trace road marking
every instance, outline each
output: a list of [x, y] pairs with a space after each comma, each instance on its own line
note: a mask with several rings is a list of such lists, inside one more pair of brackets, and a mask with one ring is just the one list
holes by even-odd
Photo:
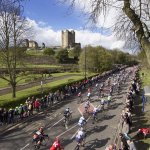
[[73, 126], [69, 129], [58, 135], [57, 138], [61, 136], [72, 129], [76, 127], [78, 124], [77, 124]]
[[19, 150], [24, 150], [28, 145], [29, 147], [29, 143], [27, 144], [22, 148]]
[[49, 130], [54, 127], [54, 126], [60, 122], [65, 118], [63, 116], [63, 118], [56, 122], [55, 124], [48, 128], [48, 130]]
[[82, 116], [83, 114], [80, 110], [78, 106], [78, 111], [79, 111]]
[[70, 139], [72, 140], [75, 136], [79, 130], [79, 128], [73, 135]]

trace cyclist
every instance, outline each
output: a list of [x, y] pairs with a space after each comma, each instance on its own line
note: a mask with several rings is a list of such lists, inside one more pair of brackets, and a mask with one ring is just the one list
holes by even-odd
[[108, 95], [107, 100], [107, 105], [109, 108], [111, 100], [111, 95]]
[[91, 98], [91, 92], [88, 92], [87, 95], [88, 100], [92, 99]]
[[69, 120], [71, 116], [71, 113], [73, 112], [71, 112], [69, 107], [65, 109], [64, 114], [65, 119]]
[[33, 142], [36, 142], [37, 145], [40, 145], [42, 142], [44, 138], [44, 136], [47, 136], [48, 138], [48, 135], [44, 134], [44, 128], [42, 127], [40, 127], [38, 131], [37, 130], [33, 136]]
[[65, 149], [61, 146], [59, 138], [56, 138], [53, 144], [50, 148], [50, 150], [63, 150]]
[[89, 111], [88, 111], [90, 107], [90, 101], [88, 100], [86, 100], [84, 107], [85, 109], [85, 113], [89, 113]]
[[68, 123], [71, 117], [71, 113], [72, 113], [70, 110], [70, 108], [66, 108], [68, 109], [65, 109], [64, 114], [64, 124], [66, 128], [67, 130], [68, 128]]
[[101, 110], [104, 110], [105, 100], [102, 98], [100, 102], [101, 106]]
[[87, 122], [85, 118], [83, 117], [85, 116], [81, 116], [78, 122], [79, 127], [82, 128], [83, 128], [83, 127]]
[[81, 128], [77, 133], [75, 138], [78, 146], [81, 146], [79, 145], [84, 146], [85, 143], [85, 139], [86, 135], [84, 131], [83, 132], [83, 128]]
[[81, 103], [83, 100], [82, 95], [80, 91], [78, 94], [79, 100]]
[[97, 115], [97, 114], [99, 111], [100, 110], [96, 107], [94, 107], [93, 112], [93, 125], [95, 120], [96, 122], [98, 120]]

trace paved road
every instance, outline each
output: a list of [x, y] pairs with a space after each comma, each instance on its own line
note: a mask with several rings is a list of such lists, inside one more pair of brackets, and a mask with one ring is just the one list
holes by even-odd
[[[81, 115], [77, 108], [79, 107], [79, 104], [77, 104], [77, 99], [76, 97], [72, 97], [72, 98], [63, 102], [59, 104], [53, 110], [49, 110], [46, 112], [44, 112], [39, 115], [35, 117], [31, 120], [23, 124], [21, 124], [17, 127], [9, 131], [2, 134], [0, 138], [0, 143], [1, 147], [0, 149], [5, 150], [32, 150], [33, 148], [31, 141], [32, 141], [32, 134], [34, 130], [35, 130], [42, 125], [46, 126], [46, 131], [44, 132], [48, 133], [49, 137], [50, 137], [50, 141], [47, 146], [44, 146], [39, 149], [44, 150], [48, 150], [54, 138], [58, 136], [61, 138], [61, 141], [66, 150], [72, 150], [75, 148], [76, 144], [74, 137], [78, 129], [77, 123], [79, 118]], [[114, 137], [120, 117], [120, 113], [124, 105], [123, 105], [125, 93], [126, 89], [127, 89], [128, 83], [126, 85], [122, 87], [122, 91], [118, 96], [116, 93], [113, 97], [112, 107], [110, 109], [99, 115], [100, 121], [96, 124], [92, 124], [92, 122], [91, 118], [88, 118], [87, 131], [87, 135], [85, 147], [81, 149], [88, 150], [104, 150], [106, 146], [107, 145], [111, 143], [114, 139]], [[64, 110], [66, 107], [70, 107], [72, 109], [73, 113], [73, 117], [68, 130], [66, 130], [62, 123], [63, 114]], [[99, 104], [99, 101], [97, 99], [97, 93], [93, 92], [92, 100], [92, 104], [95, 105]], [[87, 93], [84, 93], [84, 99], [86, 99], [86, 97]], [[93, 90], [94, 92], [94, 87]]]
[[[36, 86], [39, 86], [41, 82], [42, 81], [35, 81], [33, 82], [26, 83], [18, 85], [17, 86], [16, 91], [18, 91], [22, 90]], [[45, 83], [46, 84], [50, 82], [52, 82], [63, 79], [70, 77], [76, 76], [76, 74], [71, 74], [73, 75], [66, 75], [58, 77], [54, 77], [49, 79], [44, 80], [43, 83], [43, 87]], [[0, 88], [0, 95], [4, 95], [12, 92], [11, 87], [8, 87], [4, 88]]]

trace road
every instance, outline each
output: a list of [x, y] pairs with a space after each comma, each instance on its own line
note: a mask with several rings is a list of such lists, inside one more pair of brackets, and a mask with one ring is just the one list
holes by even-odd
[[[43, 146], [39, 149], [44, 150], [48, 150], [52, 142], [55, 138], [55, 137], [59, 137], [61, 140], [62, 145], [65, 147], [65, 150], [74, 150], [76, 143], [74, 139], [75, 135], [78, 130], [78, 126], [77, 123], [81, 115], [79, 111], [78, 112], [78, 108], [80, 104], [77, 104], [78, 97], [73, 97], [69, 99], [58, 104], [51, 110], [49, 110], [40, 114], [36, 116], [31, 120], [19, 125], [19, 126], [15, 128], [5, 132], [5, 131], [1, 135], [0, 140], [1, 150], [31, 150], [33, 149], [32, 140], [32, 136], [33, 132], [41, 126], [45, 126], [45, 133], [47, 133], [48, 134], [50, 138], [49, 142], [47, 146]], [[116, 133], [117, 127], [120, 117], [120, 113], [124, 106], [124, 104], [123, 104], [126, 91], [130, 80], [128, 80], [128, 82], [122, 87], [122, 91], [118, 94], [114, 94], [112, 98], [113, 98], [112, 102], [111, 107], [109, 110], [105, 111], [101, 114], [100, 112], [99, 116], [100, 120], [96, 124], [92, 124], [92, 120], [90, 117], [88, 118], [87, 129], [87, 135], [85, 147], [80, 149], [87, 150], [104, 150], [106, 146], [107, 145], [113, 142], [115, 133]], [[65, 128], [62, 121], [64, 109], [68, 107], [70, 107], [73, 112], [72, 118], [67, 131]], [[99, 105], [99, 101], [97, 97], [97, 92], [94, 87], [92, 90], [92, 102], [91, 102], [94, 106]], [[83, 98], [86, 99], [86, 97], [87, 93], [84, 93]]]

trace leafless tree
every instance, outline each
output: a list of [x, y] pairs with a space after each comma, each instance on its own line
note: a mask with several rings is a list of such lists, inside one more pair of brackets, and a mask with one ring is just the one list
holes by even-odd
[[22, 46], [25, 33], [28, 29], [26, 20], [23, 16], [23, 8], [20, 0], [1, 0], [0, 3], [0, 56], [1, 64], [5, 69], [6, 67], [8, 75], [6, 77], [4, 73], [0, 73], [0, 78], [1, 78], [7, 81], [11, 85], [12, 89], [12, 97], [16, 97], [16, 90], [17, 80], [16, 80], [19, 75], [17, 73], [17, 66], [21, 61], [20, 57], [21, 57], [22, 52], [23, 48]]
[[[115, 26], [115, 30], [117, 37], [125, 39], [133, 46], [139, 44], [139, 45], [143, 51], [144, 50], [146, 54], [148, 61], [150, 65], [150, 0], [86, 0], [85, 3], [87, 3], [88, 2], [90, 6], [88, 12], [89, 18], [93, 23], [97, 23], [99, 20], [100, 15], [102, 14], [106, 15], [111, 7], [117, 9], [119, 15], [115, 17], [118, 17]], [[60, 0], [63, 1], [67, 2], [69, 1], [71, 5], [70, 7], [73, 8], [78, 1], [79, 3], [79, 0]]]

